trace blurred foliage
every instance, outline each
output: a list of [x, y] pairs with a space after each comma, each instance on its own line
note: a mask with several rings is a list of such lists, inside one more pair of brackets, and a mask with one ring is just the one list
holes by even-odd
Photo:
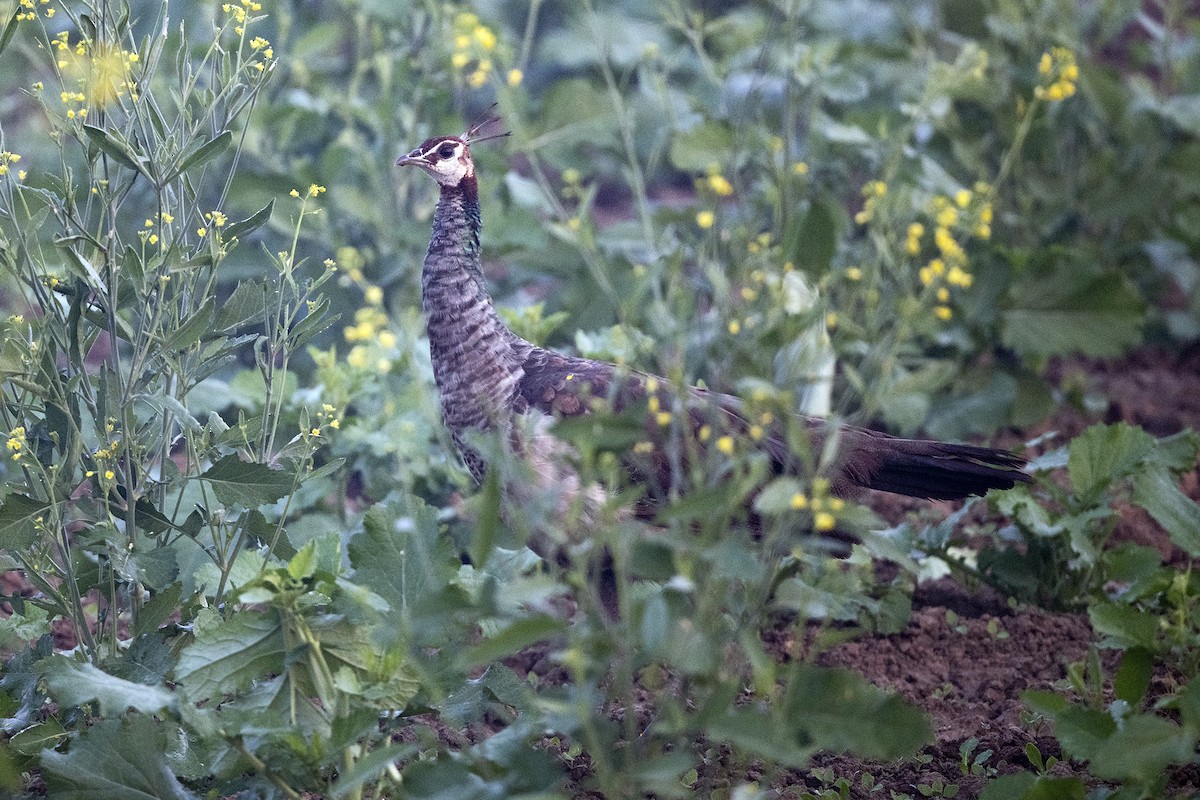
[[[35, 587], [0, 624], [4, 732], [0, 786], [14, 791], [33, 767], [61, 795], [185, 797], [250, 791], [266, 796], [545, 796], [590, 787], [611, 797], [722, 792], [754, 762], [763, 780], [733, 790], [749, 798], [820, 748], [894, 758], [931, 735], [919, 712], [849, 674], [810, 666], [820, 647], [856, 632], [901, 630], [918, 568], [867, 509], [829, 497], [820, 483], [778, 478], [743, 512], [767, 465], [732, 441], [692, 476], [654, 529], [619, 512], [630, 496], [614, 455], [637, 440], [621, 417], [561, 427], [582, 478], [614, 489], [600, 519], [582, 519], [551, 490], [501, 519], [501, 491], [525, 466], [506, 463], [476, 492], [440, 424], [419, 307], [419, 270], [435, 198], [427, 181], [393, 173], [391, 162], [429, 136], [461, 131], [495, 101], [512, 138], [477, 148], [489, 279], [512, 327], [538, 342], [747, 395], [760, 413], [827, 412], [951, 438], [1041, 421], [1064, 397], [1044, 376], [1055, 357], [1118, 355], [1147, 340], [1179, 347], [1200, 337], [1200, 72], [1195, 27], [1182, 2], [1074, 4], [1045, 0], [911, 2], [804, 0], [747, 3], [381, 2], [164, 4], [159, 2], [0, 2], [0, 260], [7, 320], [0, 355], [6, 447], [0, 557]], [[1114, 499], [1131, 496], [1193, 556], [1195, 506], [1174, 483], [1191, 442], [1118, 427], [1093, 429], [1067, 448], [1070, 489], [1018, 489], [994, 501], [1012, 520], [977, 569], [1016, 595], [1051, 603], [1087, 602], [1106, 636], [1169, 622], [1133, 642], [1153, 657], [1195, 667], [1194, 588], [1136, 551], [1102, 549]], [[569, 569], [544, 565], [523, 546], [529, 534], [557, 536], [575, 556]], [[863, 539], [839, 562], [808, 531], [832, 526]], [[772, 652], [758, 632], [782, 626], [796, 633], [785, 653]], [[1160, 757], [1104, 776], [1139, 786]], [[622, 592], [615, 618], [595, 578], [605, 571]], [[949, 543], [949, 524], [920, 534], [934, 550]], [[1098, 590], [1123, 574], [1128, 594], [1100, 600]], [[893, 581], [874, 576], [875, 559], [902, 564]], [[537, 671], [520, 654], [545, 641]]]

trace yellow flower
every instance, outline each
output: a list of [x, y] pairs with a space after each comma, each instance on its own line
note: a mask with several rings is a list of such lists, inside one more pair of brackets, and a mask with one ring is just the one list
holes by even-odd
[[467, 53], [459, 51], [452, 54], [451, 63], [454, 68], [460, 70], [464, 68], [470, 61], [470, 57]]
[[717, 196], [728, 196], [733, 194], [733, 188], [729, 181], [720, 173], [710, 175], [707, 179], [708, 186]]
[[761, 440], [764, 435], [764, 430], [762, 426], [754, 423], [749, 429], [749, 434], [752, 440], [757, 441]]
[[509, 70], [506, 80], [508, 86], [515, 87], [521, 84], [524, 76], [522, 70], [514, 68]]
[[739, 334], [741, 329], [741, 323], [737, 320], [731, 320], [728, 324], [728, 330], [730, 334], [735, 335]]
[[836, 520], [833, 514], [822, 511], [813, 515], [813, 524], [815, 531], [824, 532], [832, 530], [836, 524]]
[[488, 74], [483, 68], [479, 68], [472, 72], [468, 79], [468, 82], [471, 87], [477, 89], [483, 86], [487, 80]]
[[707, 442], [711, 436], [711, 427], [706, 424], [700, 427], [697, 435], [700, 442]]
[[963, 209], [967, 208], [971, 200], [971, 192], [965, 188], [957, 192], [955, 196], [955, 202], [959, 207]]
[[734, 451], [734, 441], [732, 437], [728, 435], [725, 435], [718, 438], [716, 445], [717, 449], [722, 453], [726, 455], [731, 455]]
[[116, 474], [111, 470], [106, 470], [104, 474], [105, 480], [110, 481], [114, 480]]
[[360, 345], [357, 345], [350, 350], [347, 356], [346, 361], [349, 366], [355, 369], [362, 369], [367, 366], [368, 358], [368, 354], [366, 348]]
[[848, 267], [845, 273], [847, 279], [851, 281], [860, 281], [864, 275], [861, 268], [856, 266]]
[[657, 423], [660, 427], [664, 427], [670, 424], [672, 417], [671, 413], [668, 411], [661, 411], [657, 413], [655, 418]]
[[383, 291], [381, 287], [373, 285], [370, 285], [364, 291], [364, 296], [367, 302], [372, 305], [380, 305], [383, 300]]
[[385, 330], [379, 332], [377, 338], [378, 343], [383, 347], [389, 349], [395, 346], [397, 341], [395, 334], [390, 331]]
[[696, 218], [696, 222], [699, 227], [703, 229], [708, 229], [712, 228], [715, 222], [715, 215], [713, 211], [705, 210], [697, 213]]
[[640, 441], [634, 444], [633, 449], [633, 453], [645, 455], [652, 453], [654, 449], [654, 447], [652, 443], [648, 441]]
[[804, 161], [797, 161], [792, 166], [792, 170], [794, 174], [801, 176], [809, 175], [810, 167], [808, 163]]
[[802, 510], [807, 508], [809, 504], [808, 498], [802, 493], [797, 492], [791, 497], [790, 504], [791, 508], [795, 510]]
[[947, 306], [943, 305], [939, 305], [934, 307], [934, 314], [939, 320], [946, 321], [950, 320], [952, 317], [952, 310]]
[[491, 50], [495, 48], [497, 39], [494, 33], [488, 28], [484, 26], [478, 26], [474, 32], [474, 37], [484, 50]]
[[825, 323], [827, 328], [831, 329], [836, 327], [838, 322], [838, 317], [836, 312], [830, 311], [825, 315]]

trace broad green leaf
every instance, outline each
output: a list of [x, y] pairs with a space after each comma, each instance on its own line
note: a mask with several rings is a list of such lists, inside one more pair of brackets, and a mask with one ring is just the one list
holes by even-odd
[[1113, 687], [1115, 696], [1136, 708], [1142, 701], [1150, 684], [1153, 668], [1153, 657], [1151, 651], [1143, 647], [1133, 647], [1124, 652], [1119, 666], [1113, 678]]
[[1019, 289], [1012, 307], [1002, 313], [1001, 337], [1005, 345], [1028, 357], [1042, 357], [1075, 353], [1099, 357], [1119, 355], [1141, 341], [1141, 328], [1144, 318], [1144, 307], [1140, 296], [1124, 277], [1117, 275], [1103, 276], [1072, 294], [1064, 295], [1054, 284], [1063, 280], [1062, 275], [1052, 274], [1032, 285]]
[[1089, 498], [1119, 480], [1133, 473], [1135, 467], [1151, 453], [1154, 447], [1154, 439], [1143, 430], [1124, 423], [1111, 425], [1097, 425], [1090, 427], [1072, 441], [1069, 447], [1068, 471], [1075, 493], [1084, 498]]
[[1089, 618], [1096, 633], [1109, 637], [1120, 647], [1132, 647], [1139, 646], [1153, 650], [1158, 627], [1158, 618], [1148, 613], [1143, 612], [1126, 605], [1107, 602], [1098, 602], [1089, 607]]
[[36, 724], [24, 729], [12, 736], [9, 740], [9, 746], [24, 755], [31, 756], [38, 754], [42, 749], [55, 748], [72, 736], [55, 716], [48, 716], [45, 721]]
[[1083, 800], [1086, 796], [1086, 787], [1080, 779], [1071, 777], [1038, 776], [1028, 772], [1021, 772], [1016, 774], [1000, 776], [989, 781], [979, 796], [979, 800]]
[[363, 521], [363, 531], [353, 538], [348, 547], [350, 561], [355, 570], [354, 581], [368, 587], [388, 601], [393, 609], [399, 611], [423, 604], [447, 584], [458, 568], [453, 550], [439, 535], [436, 510], [417, 497], [403, 496], [396, 500], [371, 507]]
[[192, 701], [213, 698], [245, 688], [253, 681], [283, 671], [285, 650], [281, 627], [277, 615], [243, 611], [226, 621], [220, 620], [210, 623], [199, 630], [194, 641], [182, 651], [175, 672], [175, 680], [179, 690]]
[[46, 503], [18, 494], [10, 494], [5, 498], [0, 510], [0, 549], [17, 552], [22, 551], [32, 546], [39, 539], [38, 520], [45, 517], [50, 508]]
[[930, 721], [921, 710], [895, 695], [889, 695], [849, 670], [804, 665], [798, 667], [786, 690], [783, 709], [785, 717], [804, 732], [807, 739], [818, 749], [840, 752], [850, 751], [867, 758], [892, 759], [912, 754], [933, 739]]
[[533, 644], [558, 635], [565, 630], [564, 620], [547, 615], [536, 615], [518, 619], [494, 635], [469, 650], [463, 657], [463, 666], [472, 666], [489, 663], [515, 653]]
[[1134, 475], [1132, 501], [1146, 510], [1167, 532], [1172, 542], [1193, 558], [1200, 558], [1200, 505], [1182, 492], [1174, 478], [1165, 469], [1151, 468]]
[[160, 686], [151, 686], [126, 680], [107, 673], [89, 663], [81, 663], [64, 656], [57, 656], [46, 665], [45, 679], [52, 695], [62, 706], [78, 706], [95, 700], [98, 704], [101, 717], [119, 717], [131, 708], [145, 714], [156, 714], [165, 709], [173, 710], [177, 700], [173, 693]]
[[264, 504], [276, 502], [292, 490], [294, 482], [293, 475], [285, 470], [274, 470], [264, 464], [241, 461], [235, 453], [221, 458], [199, 477], [210, 483], [218, 499], [227, 506], [238, 505], [252, 509]]
[[1105, 779], [1135, 782], [1150, 786], [1169, 764], [1186, 763], [1194, 758], [1196, 742], [1175, 723], [1161, 717], [1145, 714], [1139, 714], [1125, 719], [1122, 725], [1096, 749], [1091, 758], [1090, 769], [1095, 776]]
[[839, 206], [818, 200], [812, 203], [801, 222], [785, 233], [787, 254], [797, 267], [815, 278], [823, 275], [828, 271], [842, 233], [845, 217]]
[[172, 772], [164, 754], [167, 743], [159, 733], [159, 727], [153, 719], [139, 715], [126, 720], [101, 720], [84, 730], [65, 753], [47, 749], [41, 753], [41, 769], [50, 790], [49, 795], [59, 800], [195, 800], [195, 796], [181, 785]]
[[802, 766], [816, 748], [811, 745], [801, 746], [797, 738], [781, 735], [779, 720], [766, 713], [752, 709], [730, 709], [727, 713], [712, 721], [706, 728], [707, 735], [719, 741], [727, 742], [737, 748], [755, 756], [778, 762], [783, 765]]

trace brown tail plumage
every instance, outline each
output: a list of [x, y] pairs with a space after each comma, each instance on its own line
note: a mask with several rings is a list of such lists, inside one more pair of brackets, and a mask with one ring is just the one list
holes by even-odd
[[1011, 489], [1018, 483], [1030, 483], [1030, 477], [1020, 470], [1026, 463], [1025, 459], [1007, 452], [985, 447], [920, 440], [894, 438], [872, 432], [863, 432], [845, 464], [845, 478], [860, 486], [914, 497], [932, 499], [960, 499], [968, 496], [986, 494], [989, 489]]

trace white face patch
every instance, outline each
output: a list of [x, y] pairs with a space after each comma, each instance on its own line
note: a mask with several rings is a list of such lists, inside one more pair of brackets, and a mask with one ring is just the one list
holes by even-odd
[[474, 166], [468, 149], [465, 143], [451, 139], [446, 139], [428, 146], [424, 151], [418, 147], [397, 163], [405, 165], [419, 166], [428, 173], [440, 184], [446, 186], [456, 186], [466, 177], [474, 175]]

